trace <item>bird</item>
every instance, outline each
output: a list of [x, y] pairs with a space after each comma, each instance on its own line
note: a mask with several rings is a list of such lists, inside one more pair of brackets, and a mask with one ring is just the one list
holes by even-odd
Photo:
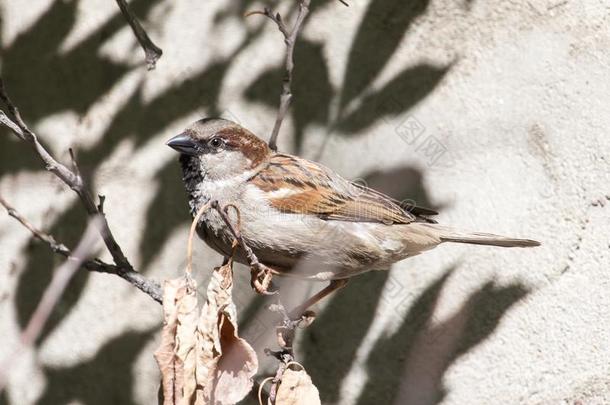
[[[395, 263], [449, 242], [504, 247], [532, 247], [541, 245], [538, 241], [478, 232], [466, 232], [438, 224], [432, 217], [436, 211], [411, 204], [405, 204], [357, 182], [349, 181], [324, 165], [303, 158], [272, 150], [267, 143], [239, 124], [222, 118], [203, 118], [193, 123], [180, 134], [169, 139], [166, 144], [178, 152], [191, 215], [195, 217], [201, 208], [212, 201], [222, 207], [236, 207], [223, 217], [221, 210], [206, 210], [197, 224], [197, 233], [210, 247], [227, 258], [232, 256], [236, 262], [252, 265], [252, 252], [260, 269], [252, 274], [252, 282], [259, 292], [265, 292], [272, 274], [329, 282], [328, 286], [299, 306], [297, 312], [302, 312], [332, 292], [345, 286], [350, 278], [367, 271], [388, 269]], [[243, 244], [234, 249], [234, 234], [228, 221], [238, 225]]]

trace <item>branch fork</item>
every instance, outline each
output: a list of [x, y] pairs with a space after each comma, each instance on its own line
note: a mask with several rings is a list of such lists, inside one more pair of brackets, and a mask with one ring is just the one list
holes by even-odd
[[[158, 302], [162, 303], [162, 291], [158, 283], [147, 279], [135, 270], [123, 252], [120, 246], [114, 237], [103, 211], [104, 198], [100, 197], [99, 204], [95, 204], [92, 194], [81, 174], [75, 156], [74, 151], [70, 149], [71, 162], [72, 170], [55, 159], [39, 141], [35, 133], [31, 131], [21, 116], [18, 109], [8, 95], [3, 82], [0, 77], [0, 99], [8, 111], [9, 115], [0, 109], [0, 123], [12, 131], [17, 137], [31, 146], [41, 160], [46, 170], [52, 172], [77, 194], [89, 217], [101, 217], [96, 223], [99, 232], [115, 264], [106, 263], [98, 259], [86, 260], [81, 265], [88, 270], [115, 274], [123, 278]], [[53, 251], [71, 259], [73, 253], [64, 245], [58, 242], [51, 236], [37, 229], [4, 200], [0, 196], [0, 204], [6, 208], [11, 216], [15, 218], [31, 232], [37, 238], [48, 244]]]

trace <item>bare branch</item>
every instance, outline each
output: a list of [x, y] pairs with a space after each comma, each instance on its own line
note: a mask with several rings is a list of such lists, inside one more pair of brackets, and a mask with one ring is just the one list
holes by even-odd
[[[282, 85], [282, 92], [280, 98], [280, 105], [272, 133], [269, 142], [270, 149], [277, 150], [277, 140], [282, 122], [290, 106], [292, 98], [291, 88], [292, 78], [292, 73], [294, 66], [294, 48], [296, 41], [298, 35], [305, 18], [309, 12], [309, 8], [310, 0], [303, 0], [299, 2], [299, 10], [295, 24], [287, 37], [284, 31], [286, 49], [285, 64], [285, 73]], [[279, 12], [277, 15], [279, 21]]]
[[282, 91], [280, 97], [280, 105], [272, 133], [269, 140], [269, 146], [273, 151], [277, 150], [277, 139], [283, 121], [291, 103], [292, 97], [291, 89], [292, 77], [292, 73], [294, 66], [294, 49], [297, 38], [305, 19], [309, 12], [309, 7], [311, 0], [299, 0], [298, 5], [298, 12], [296, 20], [292, 29], [288, 30], [280, 14], [278, 13], [273, 13], [270, 9], [266, 8], [262, 11], [255, 11], [247, 13], [246, 16], [258, 14], [263, 15], [275, 22], [278, 27], [279, 31], [283, 34], [286, 47], [285, 58], [285, 68], [284, 77], [282, 83]]
[[[240, 211], [235, 205], [231, 204], [221, 208], [219, 202], [215, 200], [210, 204], [220, 215], [223, 220], [228, 227], [234, 237], [242, 247], [251, 266], [257, 267], [261, 264], [258, 259], [251, 249], [246, 243], [243, 238], [240, 231]], [[231, 222], [227, 214], [229, 207], [233, 208], [237, 213], [238, 219], [238, 223], [235, 227]]]
[[18, 134], [19, 138], [24, 138], [33, 135], [24, 122], [17, 107], [13, 104], [8, 95], [5, 88], [4, 83], [0, 76], [0, 99], [6, 106], [9, 112], [16, 122], [13, 122], [2, 112], [3, 119], [10, 121], [9, 128]]
[[7, 93], [1, 78], [0, 79], [0, 98], [4, 103], [12, 117], [9, 117], [0, 110], [0, 123], [6, 126], [22, 140], [26, 142], [33, 148], [44, 164], [45, 169], [53, 173], [74, 191], [79, 196], [80, 200], [89, 216], [101, 216], [99, 223], [99, 231], [109, 252], [112, 256], [115, 264], [116, 274], [131, 282], [137, 287], [148, 294], [160, 303], [160, 291], [157, 295], [154, 287], [149, 288], [140, 274], [136, 272], [116, 241], [102, 210], [103, 206], [103, 200], [96, 206], [91, 193], [80, 174], [72, 152], [72, 159], [73, 171], [57, 161], [51, 155], [38, 140], [36, 135], [31, 131], [21, 117], [17, 108], [13, 103]]
[[52, 236], [45, 233], [39, 230], [26, 219], [17, 211], [0, 195], [0, 203], [7, 211], [10, 216], [16, 219], [33, 234], [34, 237], [44, 242], [49, 245], [53, 252], [60, 254], [66, 257], [70, 256], [69, 250], [66, 246], [62, 244], [57, 242]]
[[0, 391], [2, 391], [6, 382], [6, 370], [10, 370], [12, 364], [21, 353], [23, 349], [30, 346], [36, 341], [44, 327], [50, 315], [63, 293], [68, 284], [87, 256], [91, 254], [95, 247], [96, 242], [98, 242], [98, 235], [96, 231], [98, 218], [93, 218], [89, 224], [75, 251], [74, 255], [55, 271], [51, 281], [45, 290], [40, 301], [21, 336], [19, 347], [13, 350], [0, 369]]
[[157, 60], [162, 56], [163, 51], [153, 43], [146, 32], [137, 19], [125, 0], [116, 0], [121, 12], [133, 31], [140, 45], [145, 53], [145, 58], [147, 65], [147, 69], [151, 70], [155, 69]]
[[23, 132], [19, 126], [7, 117], [5, 113], [1, 110], [0, 111], [0, 123], [8, 128], [20, 138], [20, 139], [25, 140], [25, 136]]
[[[112, 264], [107, 263], [98, 258], [88, 260], [84, 260], [80, 266], [89, 271], [104, 273], [114, 274], [121, 277], [150, 296], [156, 301], [162, 303], [162, 290], [160, 285], [154, 281], [148, 279], [135, 270], [122, 268]], [[48, 234], [37, 228], [8, 203], [1, 195], [0, 198], [0, 205], [4, 206], [10, 216], [14, 218], [30, 231], [35, 238], [47, 244], [53, 252], [65, 257], [69, 259], [73, 259], [73, 255], [70, 249], [64, 244], [56, 240], [53, 236]]]

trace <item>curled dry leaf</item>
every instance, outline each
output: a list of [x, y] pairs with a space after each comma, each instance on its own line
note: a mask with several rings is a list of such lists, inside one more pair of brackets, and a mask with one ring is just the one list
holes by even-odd
[[241, 400], [250, 392], [258, 365], [256, 354], [250, 345], [237, 335], [236, 309], [232, 299], [232, 263], [230, 263], [215, 270], [208, 286], [206, 301], [201, 309], [198, 307], [195, 282], [187, 276], [166, 282], [164, 293], [164, 311], [165, 317], [161, 345], [155, 353], [162, 375], [164, 405], [181, 405], [234, 404]]
[[182, 299], [186, 290], [184, 277], [173, 280], [169, 280], [165, 282], [163, 296], [164, 324], [161, 335], [161, 344], [154, 354], [156, 360], [160, 369], [162, 382], [163, 405], [170, 405], [177, 404], [178, 400], [181, 395], [182, 388], [177, 385], [182, 382], [182, 376], [177, 380], [177, 370], [182, 368], [177, 362], [177, 357], [175, 356], [178, 310], [177, 310], [179, 303]]
[[176, 341], [174, 353], [177, 359], [177, 363], [181, 366], [178, 370], [176, 377], [182, 389], [182, 395], [178, 404], [183, 405], [191, 405], [197, 388], [196, 373], [198, 366], [197, 362], [198, 340], [198, 334], [197, 325], [199, 313], [196, 282], [188, 276], [183, 278], [185, 284], [180, 288], [185, 290], [181, 297], [177, 307], [177, 318]]
[[292, 363], [300, 368], [297, 372], [288, 366], [281, 377], [281, 382], [278, 389], [275, 401], [275, 405], [320, 405], [321, 403], [318, 390], [312, 382], [311, 378], [306, 372], [304, 368], [296, 363]]
[[202, 397], [198, 397], [197, 405], [210, 403], [219, 404], [233, 404], [244, 398], [251, 390], [253, 383], [253, 378], [258, 368], [258, 361], [254, 350], [246, 341], [238, 336], [236, 309], [231, 297], [232, 285], [232, 262], [225, 265], [214, 271], [208, 287], [207, 300], [204, 306], [199, 320], [200, 344], [201, 349], [198, 353], [198, 365], [197, 382], [203, 386]]

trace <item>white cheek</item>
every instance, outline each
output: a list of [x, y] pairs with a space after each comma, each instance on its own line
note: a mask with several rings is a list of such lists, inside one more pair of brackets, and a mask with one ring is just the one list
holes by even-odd
[[222, 152], [206, 154], [201, 158], [202, 168], [206, 175], [207, 179], [212, 180], [216, 180], [229, 178], [237, 176], [242, 173], [252, 165], [251, 160], [244, 157], [240, 152], [232, 151], [220, 151]]
[[254, 175], [255, 171], [253, 170], [246, 171], [240, 171], [238, 175], [230, 177], [223, 177], [219, 179], [212, 180], [211, 178], [204, 181], [200, 184], [200, 189], [203, 194], [211, 196], [214, 198], [221, 196], [227, 197], [232, 195], [239, 190], [246, 180]]

